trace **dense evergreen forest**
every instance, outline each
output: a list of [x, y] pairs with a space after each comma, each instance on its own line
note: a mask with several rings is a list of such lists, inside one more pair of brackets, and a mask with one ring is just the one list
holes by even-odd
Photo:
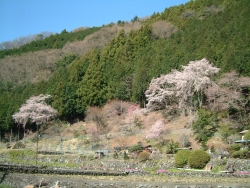
[[[191, 61], [206, 58], [216, 66], [221, 69], [220, 74], [235, 70], [240, 75], [250, 77], [250, 4], [248, 0], [191, 0], [188, 4], [167, 8], [163, 13], [155, 13], [148, 19], [141, 21], [142, 25], [139, 30], [133, 30], [127, 33], [123, 30], [103, 48], [95, 48], [83, 56], [78, 56], [73, 52], [62, 57], [59, 61], [55, 62], [55, 68], [51, 77], [47, 80], [42, 80], [36, 83], [25, 82], [21, 84], [17, 84], [11, 80], [0, 82], [0, 127], [2, 134], [6, 131], [9, 131], [11, 127], [16, 127], [14, 122], [12, 116], [29, 97], [41, 94], [49, 94], [53, 97], [49, 104], [58, 111], [60, 120], [71, 121], [84, 118], [87, 106], [101, 106], [110, 100], [115, 99], [139, 103], [143, 107], [147, 101], [144, 94], [152, 78], [158, 77], [162, 74], [167, 74], [173, 69], [180, 69], [182, 65], [186, 65]], [[59, 34], [52, 35], [44, 39], [38, 41], [34, 41], [17, 49], [0, 51], [0, 59], [9, 56], [20, 55], [24, 53], [47, 49], [62, 48], [67, 42], [71, 42], [77, 40], [82, 40], [87, 36], [99, 30], [101, 28], [90, 28], [85, 30], [73, 33], [64, 30]]]

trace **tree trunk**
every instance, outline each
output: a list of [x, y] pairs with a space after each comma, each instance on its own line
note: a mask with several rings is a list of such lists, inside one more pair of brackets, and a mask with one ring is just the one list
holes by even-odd
[[20, 126], [18, 124], [18, 132], [17, 141], [21, 140], [20, 139], [19, 132], [20, 134]]
[[39, 137], [38, 124], [37, 127], [37, 141], [36, 154], [36, 164], [37, 166], [38, 154], [38, 141]]
[[10, 146], [12, 143], [12, 128], [11, 128], [10, 141]]

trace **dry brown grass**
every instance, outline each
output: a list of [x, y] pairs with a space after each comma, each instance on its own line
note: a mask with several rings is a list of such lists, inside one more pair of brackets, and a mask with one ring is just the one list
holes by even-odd
[[[154, 112], [150, 112], [146, 114], [140, 113], [129, 113], [126, 111], [118, 116], [118, 113], [111, 113], [109, 110], [108, 113], [113, 115], [105, 118], [108, 124], [108, 131], [104, 133], [98, 128], [96, 123], [91, 121], [85, 122], [81, 121], [73, 124], [65, 124], [49, 125], [48, 128], [42, 131], [46, 139], [42, 139], [39, 144], [41, 148], [45, 149], [45, 144], [49, 144], [52, 148], [58, 145], [57, 149], [63, 139], [63, 145], [65, 148], [70, 147], [74, 149], [78, 146], [82, 146], [86, 142], [94, 142], [98, 143], [100, 142], [104, 144], [104, 148], [113, 148], [119, 146], [131, 146], [136, 144], [140, 142], [147, 144], [146, 136], [150, 130], [151, 127], [156, 121], [161, 120], [164, 124], [164, 129], [162, 135], [157, 139], [150, 142], [152, 144], [159, 142], [164, 139], [167, 140], [172, 140], [176, 142], [180, 142], [180, 136], [184, 135], [184, 134], [188, 136], [191, 143], [191, 147], [194, 149], [199, 149], [200, 147], [198, 143], [194, 139], [193, 134], [191, 128], [188, 127], [191, 117], [182, 117], [180, 116], [166, 119], [164, 113], [161, 111]], [[26, 140], [29, 140], [35, 137], [35, 133], [31, 134], [32, 135], [27, 135]], [[112, 109], [116, 111], [116, 108], [105, 106], [102, 110]], [[92, 129], [98, 130], [98, 132], [91, 133]], [[105, 105], [110, 105], [114, 107], [114, 103], [109, 103]], [[35, 145], [35, 142], [29, 142], [29, 145]], [[135, 104], [130, 104], [126, 103], [126, 106], [131, 106]], [[216, 146], [221, 147], [223, 146], [218, 146], [220, 142], [219, 140]], [[213, 143], [215, 147], [215, 143], [211, 141], [209, 144]], [[137, 112], [138, 108], [135, 112]]]

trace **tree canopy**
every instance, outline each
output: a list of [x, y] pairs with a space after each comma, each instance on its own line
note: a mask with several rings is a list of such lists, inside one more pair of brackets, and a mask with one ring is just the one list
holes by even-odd
[[16, 113], [12, 116], [16, 123], [21, 124], [22, 124], [24, 128], [28, 122], [35, 123], [38, 125], [40, 125], [56, 117], [57, 115], [57, 111], [50, 106], [45, 103], [45, 100], [51, 98], [51, 96], [50, 95], [46, 95], [40, 94], [39, 96], [35, 96], [31, 97], [27, 100], [25, 104], [24, 104], [20, 107], [19, 112]]
[[[59, 34], [55, 34], [32, 42], [15, 49], [0, 51], [1, 64], [0, 77], [0, 130], [8, 130], [14, 123], [12, 116], [26, 100], [33, 96], [37, 96], [42, 93], [53, 95], [51, 106], [58, 111], [58, 118], [70, 121], [77, 118], [84, 118], [86, 109], [90, 106], [102, 106], [106, 101], [114, 99], [132, 101], [144, 106], [148, 101], [147, 108], [158, 109], [169, 107], [176, 109], [181, 109], [187, 113], [201, 107], [205, 103], [209, 108], [219, 110], [227, 110], [234, 120], [248, 126], [250, 110], [249, 85], [235, 87], [248, 80], [250, 73], [250, 48], [249, 44], [250, 38], [249, 32], [250, 28], [250, 5], [248, 0], [224, 0], [220, 1], [214, 0], [195, 0], [182, 5], [168, 8], [161, 13], [157, 13], [145, 20], [138, 20], [130, 24], [140, 23], [140, 29], [133, 29], [128, 32], [126, 27], [122, 30], [117, 29], [119, 25], [111, 33], [113, 40], [105, 40], [108, 36], [104, 33], [97, 33], [91, 42], [95, 44], [98, 37], [104, 40], [106, 45], [92, 49], [81, 56], [75, 56], [73, 51], [66, 55], [62, 50], [49, 51], [44, 49], [61, 49], [67, 42], [72, 41], [82, 40], [90, 34], [100, 30], [100, 28], [90, 28], [83, 30], [71, 32], [63, 31]], [[229, 86], [221, 81], [225, 73], [229, 73], [234, 70], [238, 75], [232, 79], [238, 82], [229, 82], [234, 85]], [[30, 58], [35, 69], [30, 69], [30, 65], [25, 64], [26, 58]], [[14, 63], [22, 59], [18, 55], [27, 53], [22, 64]], [[35, 51], [43, 49], [43, 57], [38, 55]], [[77, 51], [82, 51], [86, 45], [79, 45]], [[36, 79], [31, 79], [28, 75], [36, 73]], [[211, 79], [211, 75], [218, 73], [219, 68], [221, 73]], [[20, 66], [26, 67], [25, 71], [19, 71]], [[223, 97], [227, 97], [229, 103], [222, 101]], [[236, 90], [235, 95], [228, 95], [233, 92], [233, 86]], [[21, 76], [28, 78], [21, 82]], [[215, 106], [211, 104], [219, 104], [222, 106]], [[207, 62], [214, 62], [213, 66]], [[40, 81], [39, 76], [45, 78]], [[57, 56], [55, 61], [51, 62]]]
[[[212, 80], [208, 77], [218, 73], [220, 69], [212, 66], [205, 58], [197, 61], [192, 61], [186, 66], [182, 66], [183, 70], [182, 72], [174, 70], [170, 73], [166, 75], [162, 75], [161, 77], [153, 79], [150, 84], [148, 89], [145, 93], [148, 102], [146, 107], [151, 110], [155, 110], [165, 108], [172, 106], [177, 102], [179, 109], [184, 110], [192, 111], [196, 106], [201, 107], [203, 100], [203, 90], [212, 84]], [[195, 104], [194, 97], [197, 97], [197, 104]]]

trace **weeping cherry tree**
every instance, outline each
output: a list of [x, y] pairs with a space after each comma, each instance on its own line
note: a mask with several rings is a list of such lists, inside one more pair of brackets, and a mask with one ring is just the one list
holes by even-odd
[[16, 113], [12, 116], [15, 122], [18, 124], [22, 125], [25, 130], [25, 127], [28, 122], [35, 123], [36, 123], [38, 129], [38, 125], [45, 123], [54, 118], [57, 116], [57, 111], [50, 106], [45, 103], [45, 100], [51, 98], [51, 95], [45, 95], [41, 94], [38, 96], [33, 96], [28, 99], [25, 104], [24, 104], [20, 107], [19, 112]]
[[57, 116], [57, 111], [50, 106], [48, 106], [45, 102], [45, 100], [51, 98], [51, 95], [45, 95], [41, 94], [38, 96], [33, 96], [26, 101], [26, 104], [23, 104], [19, 110], [19, 112], [18, 112], [13, 115], [13, 118], [17, 124], [22, 124], [24, 128], [24, 130], [27, 123], [27, 122], [36, 123], [37, 129], [37, 139], [36, 158], [36, 165], [37, 165], [38, 145], [38, 125], [45, 123], [54, 118]]
[[[196, 106], [202, 107], [203, 93], [204, 89], [212, 84], [212, 82], [209, 77], [218, 73], [220, 69], [212, 66], [209, 61], [204, 58], [197, 61], [192, 61], [186, 66], [182, 66], [183, 71], [181, 72], [177, 70], [173, 70], [168, 75], [162, 75], [158, 78], [152, 79], [148, 89], [146, 90], [145, 94], [148, 102], [147, 105], [147, 109], [151, 110], [155, 110], [167, 108], [174, 104], [178, 104], [178, 108], [184, 112], [192, 112], [193, 108]], [[194, 104], [194, 100], [195, 96], [197, 105]]]

